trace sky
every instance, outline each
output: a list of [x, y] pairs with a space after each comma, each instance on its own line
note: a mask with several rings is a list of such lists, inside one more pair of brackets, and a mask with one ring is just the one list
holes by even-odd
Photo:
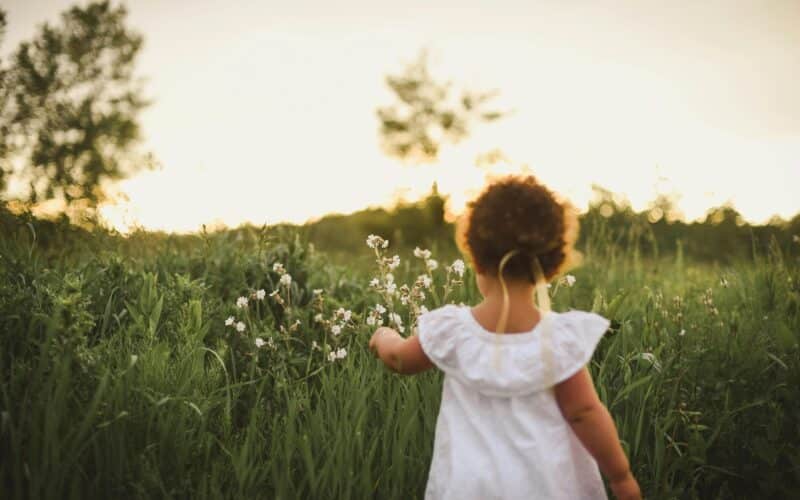
[[[153, 104], [141, 114], [145, 150], [153, 152], [161, 167], [125, 180], [118, 186], [128, 201], [102, 209], [110, 223], [123, 230], [133, 225], [173, 231], [196, 231], [202, 224], [235, 226], [244, 223], [304, 222], [331, 212], [344, 213], [424, 196], [435, 182], [450, 199], [454, 214], [484, 184], [487, 171], [475, 166], [476, 155], [499, 147], [510, 160], [497, 171], [528, 170], [580, 207], [587, 207], [593, 183], [628, 197], [635, 209], [642, 209], [660, 193], [675, 196], [686, 219], [702, 218], [709, 207], [731, 202], [749, 221], [761, 223], [776, 215], [788, 218], [800, 212], [800, 48], [800, 4], [797, 0], [721, 1], [615, 1], [409, 0], [179, 1], [138, 0], [127, 2], [130, 26], [144, 35], [145, 45], [136, 64]], [[446, 147], [435, 165], [405, 165], [384, 155], [380, 147], [375, 109], [393, 102], [384, 76], [398, 72], [424, 48], [428, 50], [433, 74], [459, 88], [500, 91], [495, 106], [514, 112], [498, 122], [478, 127], [467, 141]], [[4, 0], [9, 25], [2, 50], [6, 53], [75, 2], [58, 0]]]

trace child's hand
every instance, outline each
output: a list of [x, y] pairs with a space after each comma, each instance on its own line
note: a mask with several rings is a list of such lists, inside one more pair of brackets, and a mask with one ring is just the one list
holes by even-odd
[[612, 481], [610, 482], [610, 486], [615, 497], [619, 500], [641, 500], [642, 497], [639, 485], [629, 470], [626, 476]]
[[391, 329], [386, 327], [379, 327], [374, 333], [371, 338], [369, 342], [369, 349], [376, 355], [374, 356], [379, 356], [379, 347], [383, 340], [387, 338], [396, 337], [401, 337], [398, 333]]

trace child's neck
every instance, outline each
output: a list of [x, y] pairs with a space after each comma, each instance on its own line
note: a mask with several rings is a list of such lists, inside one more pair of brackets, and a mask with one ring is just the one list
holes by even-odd
[[[508, 315], [505, 328], [503, 333], [523, 333], [532, 330], [540, 320], [541, 314], [534, 302], [534, 286], [526, 283], [509, 283], [507, 287], [508, 293]], [[486, 330], [495, 332], [503, 310], [504, 298], [502, 287], [498, 286], [493, 286], [485, 293], [483, 301], [472, 308], [472, 313], [475, 318]]]

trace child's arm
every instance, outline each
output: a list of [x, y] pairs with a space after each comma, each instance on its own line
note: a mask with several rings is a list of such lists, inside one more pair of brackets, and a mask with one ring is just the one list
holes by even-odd
[[391, 328], [380, 327], [374, 333], [369, 343], [369, 347], [384, 363], [392, 371], [403, 374], [415, 374], [433, 367], [432, 363], [423, 351], [417, 336], [404, 338]]
[[615, 425], [607, 409], [600, 400], [593, 385], [588, 369], [584, 368], [568, 379], [555, 386], [555, 395], [562, 414], [569, 423], [577, 436], [584, 446], [596, 460], [602, 472], [608, 479], [615, 496], [620, 499], [641, 499], [641, 493], [638, 484], [630, 471], [629, 462], [620, 445]]

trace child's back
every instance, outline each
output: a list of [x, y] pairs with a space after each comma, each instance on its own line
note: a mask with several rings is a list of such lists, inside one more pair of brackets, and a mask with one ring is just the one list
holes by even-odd
[[594, 314], [575, 311], [547, 314], [530, 332], [501, 335], [487, 331], [476, 320], [468, 307], [447, 306], [421, 316], [419, 324], [419, 341], [427, 357], [445, 373], [441, 406], [436, 428], [433, 458], [425, 497], [441, 499], [500, 498], [506, 499], [557, 498], [584, 499], [607, 498], [596, 463], [577, 438], [561, 413], [552, 388], [581, 369], [587, 364], [598, 341], [608, 326], [608, 321]]

